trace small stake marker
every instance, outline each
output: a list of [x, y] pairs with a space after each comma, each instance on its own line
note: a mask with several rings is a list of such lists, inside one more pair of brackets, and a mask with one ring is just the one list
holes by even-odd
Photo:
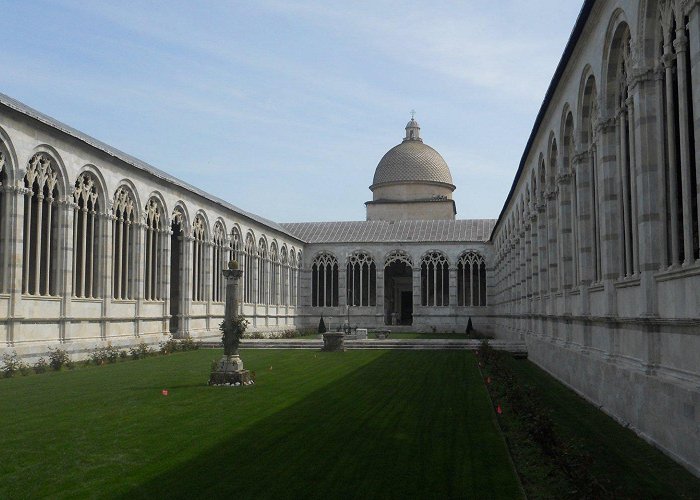
[[163, 396], [167, 396], [169, 395], [169, 391], [167, 389], [163, 389], [161, 392]]
[[489, 375], [486, 380], [487, 384], [491, 384], [491, 378]]
[[502, 409], [500, 405], [501, 404], [497, 405], [497, 409], [496, 410], [499, 415], [502, 414]]

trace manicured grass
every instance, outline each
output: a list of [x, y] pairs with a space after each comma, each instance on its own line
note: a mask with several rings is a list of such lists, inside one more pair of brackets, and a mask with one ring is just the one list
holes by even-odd
[[[607, 487], [610, 498], [700, 498], [700, 480], [674, 461], [602, 412], [529, 361], [505, 357], [504, 361], [512, 371], [520, 384], [534, 388], [542, 404], [548, 411], [553, 421], [557, 434], [592, 457], [591, 475]], [[532, 450], [521, 446], [519, 450], [512, 450], [517, 468], [522, 472], [534, 474], [529, 478], [523, 477], [523, 482], [530, 495], [552, 495], [561, 496], [564, 487], [561, 475], [551, 469], [547, 473], [547, 478], [537, 476], [542, 470], [542, 457], [536, 457]], [[518, 442], [510, 445], [518, 447]]]
[[[308, 351], [251, 350], [242, 352], [246, 367], [257, 372], [256, 386], [233, 388], [205, 387], [211, 362], [221, 351], [198, 351], [80, 370], [0, 380], [0, 498], [32, 497], [158, 497], [305, 498], [370, 497], [377, 498], [520, 497], [521, 493], [503, 441], [494, 424], [493, 414], [472, 353], [461, 351], [428, 352], [380, 351], [351, 351], [337, 354]], [[160, 394], [165, 387], [170, 391], [168, 397]]]

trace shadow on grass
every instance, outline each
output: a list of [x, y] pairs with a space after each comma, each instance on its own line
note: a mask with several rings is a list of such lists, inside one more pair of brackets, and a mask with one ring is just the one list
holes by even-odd
[[509, 463], [505, 447], [490, 417], [491, 410], [472, 355], [459, 351], [432, 353], [429, 358], [406, 352], [392, 351], [284, 409], [231, 436], [225, 413], [221, 415], [220, 426], [226, 438], [204, 453], [133, 488], [122, 498], [147, 497], [315, 498], [340, 498], [379, 497], [383, 498], [521, 496], [516, 477]]

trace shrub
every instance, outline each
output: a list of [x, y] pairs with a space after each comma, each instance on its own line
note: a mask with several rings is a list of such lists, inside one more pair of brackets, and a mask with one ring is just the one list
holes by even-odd
[[107, 363], [115, 363], [121, 354], [119, 350], [115, 347], [108, 343], [108, 345], [103, 347], [97, 347], [91, 352], [89, 356], [91, 361], [97, 365], [101, 365]]
[[40, 357], [37, 361], [32, 367], [35, 373], [38, 374], [44, 373], [49, 370], [49, 365], [43, 357]]
[[321, 317], [319, 322], [318, 331], [319, 334], [322, 334], [327, 332], [326, 326], [324, 321], [323, 317]]
[[49, 348], [49, 364], [52, 369], [58, 371], [64, 366], [70, 369], [72, 369], [74, 365], [70, 357], [66, 351], [62, 349], [58, 348]]
[[119, 358], [124, 360], [127, 358], [128, 354], [126, 350], [120, 350], [119, 353]]
[[27, 375], [29, 372], [29, 368], [27, 364], [23, 362], [17, 353], [14, 351], [10, 354], [3, 354], [2, 358], [3, 362], [3, 366], [2, 371], [4, 377], [8, 378], [13, 377], [16, 373], [20, 373], [23, 375]]
[[[146, 343], [142, 341], [138, 345], [134, 346], [129, 349], [129, 352], [133, 360], [142, 359], [154, 355], [153, 351]], [[161, 352], [163, 352], [163, 348], [161, 343]], [[164, 354], [168, 354], [165, 351]]]

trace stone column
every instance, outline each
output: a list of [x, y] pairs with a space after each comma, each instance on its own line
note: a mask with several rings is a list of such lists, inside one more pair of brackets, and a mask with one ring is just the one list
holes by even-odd
[[572, 217], [571, 184], [572, 177], [570, 171], [564, 171], [557, 178], [557, 182], [559, 189], [559, 195], [558, 199], [559, 203], [560, 223], [560, 240], [559, 251], [561, 266], [559, 270], [560, 278], [562, 289], [567, 290], [571, 289], [573, 281], [573, 266], [572, 249], [573, 245], [572, 232]]
[[23, 187], [21, 172], [17, 171], [18, 179], [12, 188], [6, 192], [8, 198], [7, 203], [8, 215], [6, 219], [8, 226], [8, 232], [10, 236], [7, 249], [10, 265], [8, 266], [9, 274], [9, 286], [7, 291], [10, 295], [6, 339], [7, 346], [13, 346], [16, 339], [17, 320], [24, 316], [22, 308], [22, 282], [24, 261], [23, 256], [23, 240], [25, 220], [24, 201], [29, 190]]
[[[691, 72], [691, 81], [693, 92], [692, 96], [693, 102], [691, 103], [695, 122], [694, 127], [694, 144], [690, 146], [695, 149], [696, 169], [696, 179], [698, 188], [697, 192], [700, 193], [700, 125], [700, 89], [700, 57], [700, 2], [696, 1], [688, 2], [686, 15], [688, 16], [688, 30], [689, 34], [688, 49], [690, 52], [691, 67], [686, 69]], [[700, 225], [700, 203], [698, 203], [698, 221]]]

